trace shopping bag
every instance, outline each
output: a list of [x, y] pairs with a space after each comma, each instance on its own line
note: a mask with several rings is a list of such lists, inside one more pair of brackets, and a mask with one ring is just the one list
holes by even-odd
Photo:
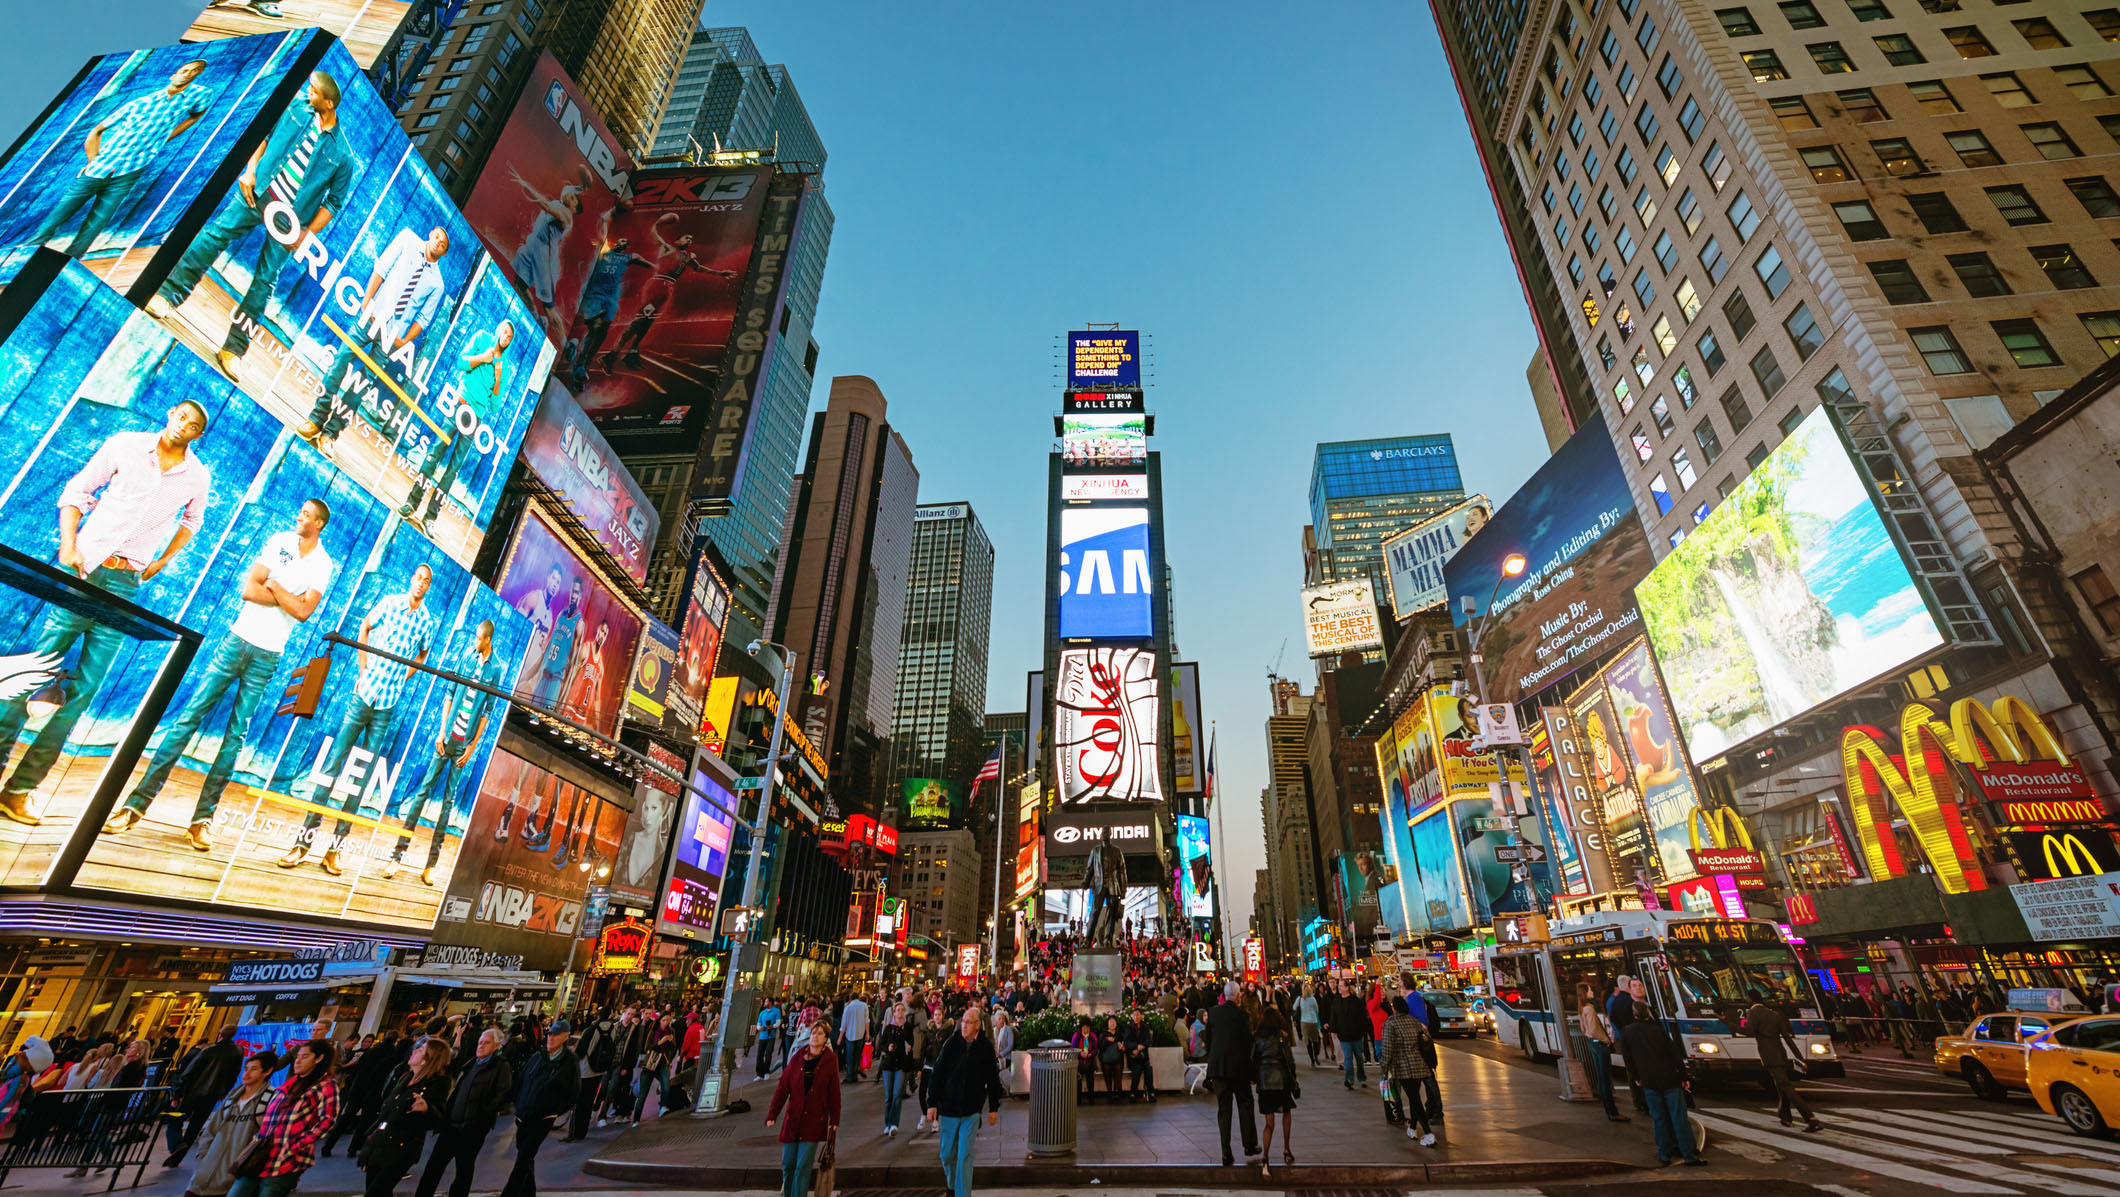
[[1388, 1081], [1379, 1081], [1379, 1091], [1382, 1098], [1388, 1124], [1395, 1126], [1405, 1125], [1405, 1116], [1394, 1086]]
[[833, 1197], [836, 1185], [836, 1133], [825, 1142], [820, 1152], [814, 1175], [814, 1197]]
[[865, 1071], [874, 1067], [875, 1046], [873, 1040], [864, 1042], [861, 1061], [859, 1068]]

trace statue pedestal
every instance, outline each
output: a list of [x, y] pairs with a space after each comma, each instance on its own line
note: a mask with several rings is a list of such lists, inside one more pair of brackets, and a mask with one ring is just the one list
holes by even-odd
[[1125, 979], [1124, 954], [1112, 951], [1078, 951], [1074, 956], [1068, 995], [1069, 1007], [1077, 1014], [1101, 1015], [1116, 1012], [1122, 1004]]

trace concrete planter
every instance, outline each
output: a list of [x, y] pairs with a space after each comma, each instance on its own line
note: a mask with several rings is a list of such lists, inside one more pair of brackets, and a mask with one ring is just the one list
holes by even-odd
[[1162, 1047], [1150, 1046], [1152, 1088], [1159, 1091], [1177, 1091], [1184, 1087], [1185, 1060], [1182, 1047]]

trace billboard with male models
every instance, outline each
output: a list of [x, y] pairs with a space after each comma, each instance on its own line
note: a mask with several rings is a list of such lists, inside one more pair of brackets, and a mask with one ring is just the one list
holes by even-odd
[[183, 36], [185, 42], [203, 42], [299, 31], [319, 27], [339, 37], [362, 69], [373, 66], [392, 37], [417, 6], [440, 9], [439, 18], [444, 25], [464, 0], [208, 0]]
[[[496, 595], [168, 333], [79, 266], [52, 252], [33, 258], [0, 299], [0, 418], [41, 434], [0, 441], [0, 541], [205, 634], [205, 644], [112, 802], [97, 797], [164, 662], [161, 647], [116, 641], [66, 614], [0, 595], [0, 653], [27, 654], [61, 686], [58, 709], [33, 727], [27, 692], [0, 703], [0, 748], [24, 746], [0, 784], [0, 884], [43, 884], [70, 841], [93, 834], [74, 884], [133, 894], [423, 930], [434, 921], [507, 704], [530, 627]], [[277, 716], [281, 693], [315, 657], [330, 661], [313, 718]], [[331, 632], [376, 651], [325, 643]], [[413, 668], [441, 669], [473, 686]]]
[[528, 702], [536, 709], [557, 713], [608, 735], [615, 735], [622, 703], [644, 627], [644, 616], [571, 547], [538, 502], [526, 505], [495, 583], [502, 599], [529, 621], [531, 631], [521, 658], [521, 677]]

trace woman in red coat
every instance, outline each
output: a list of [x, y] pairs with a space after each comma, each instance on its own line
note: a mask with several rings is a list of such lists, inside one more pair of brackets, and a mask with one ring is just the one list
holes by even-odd
[[820, 1147], [835, 1133], [841, 1112], [840, 1071], [836, 1057], [828, 1043], [829, 1029], [822, 1020], [810, 1023], [807, 1047], [793, 1056], [784, 1067], [765, 1122], [770, 1128], [786, 1113], [778, 1138], [782, 1145], [783, 1197], [803, 1197], [810, 1192], [811, 1178]]

